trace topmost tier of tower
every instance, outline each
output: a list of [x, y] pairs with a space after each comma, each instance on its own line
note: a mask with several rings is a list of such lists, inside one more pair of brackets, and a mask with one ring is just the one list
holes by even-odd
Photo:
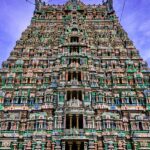
[[[103, 5], [107, 6], [107, 9], [109, 13], [112, 13], [114, 11], [113, 4], [113, 0], [103, 0], [102, 3]], [[45, 5], [45, 2], [41, 0], [35, 0], [35, 9], [36, 11], [41, 10], [42, 5]], [[82, 1], [78, 0], [69, 0], [67, 1], [73, 3], [73, 5], [76, 5], [80, 3]]]
[[76, 3], [81, 0], [70, 0], [71, 2]]

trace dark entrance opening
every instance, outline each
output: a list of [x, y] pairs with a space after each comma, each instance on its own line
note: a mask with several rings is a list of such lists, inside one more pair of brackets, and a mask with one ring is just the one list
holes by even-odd
[[80, 141], [69, 141], [67, 142], [66, 143], [65, 150], [71, 150], [69, 149], [74, 150], [84, 150], [84, 142]]
[[81, 81], [81, 72], [68, 72], [68, 81], [74, 80], [75, 79], [79, 81]]
[[71, 43], [76, 42], [78, 43], [79, 41], [79, 37], [71, 37]]
[[11, 122], [8, 122], [7, 130], [10, 131], [11, 129]]
[[142, 130], [143, 130], [142, 122], [139, 122], [139, 129]]
[[79, 47], [77, 46], [71, 46], [70, 49], [70, 53], [75, 52], [79, 53]]
[[66, 117], [66, 129], [75, 129], [73, 128], [78, 129], [83, 129], [83, 115], [81, 114], [67, 114]]

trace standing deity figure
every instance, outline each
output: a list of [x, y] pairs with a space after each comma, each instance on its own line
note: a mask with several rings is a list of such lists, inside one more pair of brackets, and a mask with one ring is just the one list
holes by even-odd
[[71, 2], [76, 3], [80, 0], [71, 0]]
[[107, 8], [109, 13], [110, 13], [114, 11], [113, 6], [113, 0], [107, 0]]
[[35, 0], [35, 7], [36, 11], [37, 11], [41, 9], [42, 0]]

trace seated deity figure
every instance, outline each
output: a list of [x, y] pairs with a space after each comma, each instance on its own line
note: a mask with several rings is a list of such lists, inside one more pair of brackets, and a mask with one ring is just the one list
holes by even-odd
[[81, 103], [80, 100], [79, 100], [74, 97], [74, 98], [69, 101], [68, 101], [67, 105], [70, 107], [80, 107]]

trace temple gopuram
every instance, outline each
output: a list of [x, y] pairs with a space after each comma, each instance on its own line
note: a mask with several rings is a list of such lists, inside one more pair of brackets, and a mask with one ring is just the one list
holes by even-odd
[[35, 9], [30, 24], [21, 36], [7, 60], [3, 62], [0, 72], [0, 150], [150, 150], [150, 70], [146, 62], [144, 62], [134, 45], [122, 27], [114, 10], [112, 0], [106, 0], [98, 5], [87, 5], [79, 0], [69, 0], [63, 5], [53, 5], [47, 4], [41, 0], [35, 0]]

